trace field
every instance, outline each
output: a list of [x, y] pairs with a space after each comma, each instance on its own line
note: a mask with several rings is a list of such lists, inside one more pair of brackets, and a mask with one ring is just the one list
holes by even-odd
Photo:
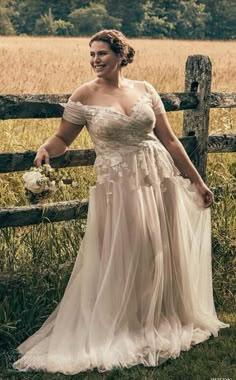
[[[71, 271], [85, 227], [85, 223], [78, 221], [71, 222], [12, 229], [5, 229], [0, 232], [0, 271], [9, 272], [20, 272], [25, 274], [24, 286], [10, 288], [5, 284], [0, 284], [0, 379], [68, 379], [64, 375], [20, 374], [10, 368], [15, 356], [14, 348], [40, 326], [61, 298]], [[187, 380], [219, 378], [236, 378], [235, 358], [233, 357], [236, 321], [234, 292], [235, 288], [235, 208], [235, 154], [210, 154], [208, 160], [207, 182], [211, 188], [221, 187], [222, 191], [216, 193], [216, 200], [212, 210], [213, 275], [214, 297], [216, 306], [220, 319], [231, 324], [231, 328], [222, 330], [219, 336], [193, 348], [190, 352], [182, 353], [179, 359], [169, 362], [157, 369], [145, 369], [141, 367], [123, 371], [117, 370], [107, 374], [90, 373], [74, 376], [79, 379], [134, 379]], [[0, 94], [47, 93], [71, 93], [77, 86], [94, 77], [89, 65], [88, 38], [52, 38], [0, 37], [0, 65], [1, 69]], [[236, 42], [151, 40], [131, 40], [132, 45], [136, 50], [135, 62], [124, 70], [124, 75], [132, 79], [146, 80], [153, 84], [160, 92], [177, 92], [184, 90], [184, 70], [187, 57], [194, 54], [208, 55], [212, 61], [213, 71], [212, 91], [233, 92], [236, 86]], [[0, 151], [5, 152], [35, 150], [58, 127], [58, 119], [38, 120], [18, 120], [0, 121]], [[0, 202], [2, 207], [24, 205], [26, 201], [23, 188], [22, 173], [0, 174]], [[95, 177], [92, 168], [62, 169], [63, 173], [79, 183], [79, 188], [68, 187], [56, 195], [53, 200], [83, 199], [87, 197], [89, 185], [94, 183]], [[236, 109], [216, 109], [211, 111], [210, 134], [230, 133], [236, 133]], [[182, 112], [174, 112], [169, 114], [170, 123], [177, 135], [181, 136], [182, 124]], [[71, 147], [90, 148], [91, 142], [87, 132], [83, 130]], [[50, 268], [50, 274], [43, 275]]]

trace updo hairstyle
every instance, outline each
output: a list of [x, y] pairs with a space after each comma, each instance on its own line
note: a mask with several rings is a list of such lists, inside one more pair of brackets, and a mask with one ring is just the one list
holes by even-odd
[[121, 66], [126, 66], [131, 63], [133, 62], [135, 51], [128, 43], [128, 42], [124, 34], [119, 31], [115, 30], [102, 30], [93, 35], [90, 40], [89, 44], [90, 48], [91, 46], [94, 41], [101, 41], [105, 42], [109, 44], [112, 51], [117, 55], [123, 56], [124, 57], [122, 61], [121, 62]]

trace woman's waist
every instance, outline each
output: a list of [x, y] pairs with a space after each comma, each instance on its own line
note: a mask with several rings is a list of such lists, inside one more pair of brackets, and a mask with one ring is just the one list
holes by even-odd
[[142, 161], [148, 159], [148, 160], [153, 159], [159, 155], [170, 156], [169, 154], [159, 140], [156, 138], [152, 140], [144, 140], [138, 144], [132, 145], [121, 145], [117, 144], [109, 146], [109, 144], [99, 145], [99, 147], [95, 147], [96, 154], [95, 167], [111, 168], [124, 162], [125, 163], [131, 162], [142, 157]]

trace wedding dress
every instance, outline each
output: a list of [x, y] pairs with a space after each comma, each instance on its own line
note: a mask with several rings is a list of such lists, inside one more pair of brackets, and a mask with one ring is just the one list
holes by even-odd
[[216, 337], [220, 328], [230, 326], [218, 320], [214, 305], [212, 286], [210, 209], [204, 209], [202, 199], [193, 184], [181, 176], [169, 153], [154, 134], [155, 115], [166, 112], [160, 97], [148, 82], [144, 82], [147, 91], [138, 99], [129, 116], [111, 106], [84, 105], [70, 99], [65, 106], [63, 118], [73, 123], [87, 126], [96, 151], [95, 167], [97, 176], [96, 185], [90, 187], [87, 227], [72, 273], [61, 301], [39, 330], [17, 347], [21, 356], [12, 366], [19, 371], [42, 370], [48, 372], [60, 372], [66, 374], [74, 374], [93, 368], [104, 371], [117, 367], [129, 367], [135, 365], [156, 366], [170, 358], [177, 358], [182, 350], [189, 350], [192, 345], [205, 341], [212, 334]]

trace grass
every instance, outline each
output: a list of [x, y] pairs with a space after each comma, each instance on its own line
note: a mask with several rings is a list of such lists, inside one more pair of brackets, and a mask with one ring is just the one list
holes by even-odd
[[[211, 154], [208, 158], [207, 180], [209, 185], [214, 188], [222, 187], [215, 195], [216, 200], [212, 209], [213, 283], [216, 308], [220, 319], [231, 324], [230, 328], [221, 330], [218, 338], [211, 338], [207, 341], [194, 347], [189, 352], [181, 352], [180, 358], [168, 361], [158, 368], [145, 368], [141, 366], [100, 374], [95, 371], [72, 376], [59, 374], [31, 373], [20, 373], [12, 369], [11, 365], [18, 356], [14, 350], [17, 345], [39, 328], [48, 315], [52, 312], [62, 296], [72, 269], [86, 225], [80, 221], [76, 221], [20, 228], [8, 228], [0, 231], [0, 271], [22, 273], [22, 279], [13, 287], [7, 283], [1, 284], [0, 293], [0, 379], [77, 379], [118, 379], [187, 380], [219, 378], [236, 378], [234, 347], [236, 326], [235, 301], [235, 231], [236, 227], [235, 212], [235, 160], [233, 154]], [[93, 77], [88, 65], [88, 38], [52, 38], [2, 37], [0, 43], [0, 58], [1, 72], [0, 93], [71, 93], [75, 87]], [[126, 75], [132, 79], [146, 79], [162, 92], [183, 91], [184, 75], [184, 66], [188, 55], [195, 54], [204, 54], [209, 55], [213, 65], [212, 91], [234, 91], [236, 79], [236, 42], [184, 41], [158, 40], [133, 40], [132, 44], [136, 50], [136, 63], [126, 69]], [[58, 119], [45, 120], [9, 120], [0, 122], [0, 147], [3, 152], [34, 150], [58, 127]], [[87, 198], [89, 185], [93, 184], [95, 180], [93, 168], [62, 169], [63, 174], [79, 182], [79, 188], [66, 187], [54, 196], [55, 201]], [[22, 173], [0, 174], [0, 203], [2, 207], [24, 205], [26, 201], [22, 183]], [[236, 109], [213, 109], [211, 112], [210, 133], [235, 133]], [[182, 112], [173, 112], [168, 115], [172, 126], [177, 135], [181, 136], [182, 120]], [[92, 144], [87, 132], [83, 131], [71, 147], [90, 148]]]

